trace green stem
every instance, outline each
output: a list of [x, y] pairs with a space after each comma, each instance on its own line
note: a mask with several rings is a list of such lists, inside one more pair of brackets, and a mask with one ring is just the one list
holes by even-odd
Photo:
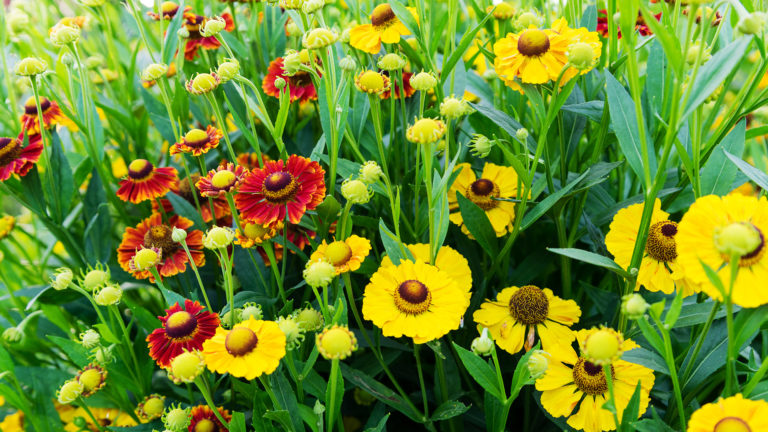
[[420, 345], [415, 343], [414, 344], [414, 355], [416, 360], [418, 376], [422, 397], [424, 416], [429, 419], [428, 408], [428, 400], [425, 383], [423, 375], [422, 366], [420, 355]]
[[339, 359], [337, 358], [332, 359], [331, 368], [329, 379], [330, 389], [329, 401], [327, 403], [327, 414], [326, 419], [328, 432], [332, 432], [335, 418], [336, 416], [335, 402], [336, 394], [336, 384], [339, 371]]

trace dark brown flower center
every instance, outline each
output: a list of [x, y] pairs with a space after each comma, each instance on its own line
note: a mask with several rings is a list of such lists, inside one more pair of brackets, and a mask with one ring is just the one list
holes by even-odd
[[19, 157], [22, 151], [21, 143], [18, 139], [14, 138], [4, 138], [0, 138], [0, 167], [6, 166], [15, 160]]
[[148, 178], [153, 171], [154, 167], [152, 163], [144, 159], [136, 159], [129, 164], [128, 169], [128, 174], [131, 179], [136, 180], [144, 180]]
[[197, 318], [193, 315], [185, 311], [176, 311], [167, 318], [165, 327], [166, 333], [168, 336], [174, 339], [183, 339], [192, 335], [197, 328]]
[[532, 285], [520, 287], [512, 296], [509, 301], [509, 309], [511, 316], [521, 323], [528, 325], [536, 325], [544, 323], [548, 315], [549, 303], [547, 296], [540, 288]]
[[289, 76], [285, 77], [289, 84], [290, 88], [295, 89], [305, 87], [312, 84], [311, 77], [309, 73], [305, 71], [297, 71], [293, 76]]
[[500, 189], [494, 182], [488, 179], [482, 178], [470, 184], [466, 191], [466, 197], [471, 201], [484, 210], [489, 210], [498, 206], [499, 202], [495, 198], [500, 197]]
[[[189, 176], [179, 181], [179, 195], [183, 198], [189, 203], [194, 205], [194, 198], [192, 192], [192, 184], [196, 184], [200, 178], [200, 174], [194, 173]], [[199, 190], [195, 188], [195, 189], [199, 203], [200, 202], [206, 199], [200, 194]]]
[[172, 236], [173, 228], [163, 224], [164, 225], [156, 225], [151, 227], [144, 235], [144, 246], [148, 248], [152, 247], [162, 249], [162, 258], [163, 260], [173, 255], [176, 251], [178, 247], [177, 243], [173, 241]]
[[387, 27], [393, 24], [397, 18], [390, 5], [385, 3], [377, 6], [374, 9], [371, 16], [371, 24], [376, 27]]
[[725, 417], [718, 421], [714, 427], [713, 432], [752, 432], [752, 430], [747, 422], [742, 419], [738, 417], [728, 416], [730, 417]]
[[550, 47], [550, 43], [548, 35], [544, 31], [536, 29], [529, 29], [522, 32], [519, 37], [517, 47], [519, 52], [525, 56], [532, 57], [541, 55], [547, 52]]
[[[34, 97], [30, 97], [26, 102], [24, 108], [27, 115], [33, 116], [37, 115], [37, 108], [36, 103]], [[44, 97], [40, 97], [40, 103], [41, 109], [44, 114], [47, 112], [51, 105], [51, 101]]]
[[229, 332], [225, 340], [225, 347], [228, 353], [236, 357], [245, 355], [251, 352], [258, 345], [258, 337], [252, 330], [246, 327], [236, 327]]
[[677, 223], [670, 221], [661, 221], [654, 224], [650, 227], [645, 249], [645, 252], [652, 258], [661, 262], [667, 262], [672, 261], [677, 258], [676, 245], [674, 237], [677, 233]]
[[[573, 379], [578, 389], [587, 394], [592, 395], [603, 395], [608, 389], [605, 374], [602, 367], [587, 361], [583, 358], [579, 358], [573, 369]], [[612, 378], [616, 376], [613, 366], [611, 366], [611, 372]]]
[[394, 299], [396, 307], [404, 313], [412, 315], [420, 314], [428, 310], [432, 297], [431, 293], [425, 284], [417, 280], [406, 280], [398, 286], [394, 293]]
[[263, 182], [262, 191], [268, 201], [275, 204], [282, 204], [291, 200], [298, 188], [298, 184], [290, 173], [283, 171], [277, 171], [267, 176]]

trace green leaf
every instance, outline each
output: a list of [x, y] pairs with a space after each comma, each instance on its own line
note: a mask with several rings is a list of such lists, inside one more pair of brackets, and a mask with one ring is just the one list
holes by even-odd
[[639, 412], [640, 408], [640, 396], [642, 392], [642, 384], [639, 380], [638, 382], [632, 396], [624, 410], [622, 415], [621, 422], [621, 429], [624, 430], [625, 426], [629, 425], [637, 419], [642, 413]]
[[86, 228], [83, 235], [86, 257], [91, 264], [95, 264], [99, 262], [103, 263], [108, 261], [112, 251], [112, 238], [111, 234], [112, 222], [109, 212], [109, 207], [107, 203], [107, 198], [98, 172], [94, 169], [83, 199], [83, 220], [86, 224]]
[[664, 325], [668, 328], [673, 328], [679, 317], [681, 312], [683, 300], [683, 290], [678, 289], [675, 297], [671, 303], [668, 309], [664, 319]]
[[443, 66], [441, 73], [441, 84], [444, 84], [449, 77], [451, 72], [465, 53], [467, 49], [475, 40], [475, 35], [483, 28], [485, 24], [493, 15], [492, 13], [488, 13], [483, 20], [476, 25], [473, 29], [468, 32], [465, 32], [456, 48], [447, 59]]
[[436, 408], [436, 410], [432, 413], [431, 420], [434, 421], [440, 421], [449, 419], [463, 414], [468, 411], [470, 407], [458, 401], [446, 401]]
[[764, 190], [768, 190], [768, 175], [736, 156], [723, 149], [724, 153], [732, 163], [736, 165], [740, 171]]
[[[332, 430], [336, 415], [341, 415], [341, 408], [344, 392], [344, 382], [342, 374], [339, 369], [339, 360], [331, 361], [331, 367], [332, 369], [328, 384], [326, 388], [325, 397], [327, 428], [328, 430]], [[333, 404], [331, 407], [331, 398], [333, 398]], [[331, 380], [336, 381], [333, 386]]]
[[734, 345], [740, 348], [749, 344], [754, 338], [761, 327], [768, 319], [768, 305], [764, 305], [756, 308], [742, 309], [736, 316], [733, 324], [735, 331], [734, 337], [735, 341]]
[[722, 48], [714, 55], [700, 68], [696, 80], [691, 87], [690, 94], [686, 105], [682, 115], [680, 121], [684, 120], [708, 98], [714, 93], [736, 66], [740, 65], [743, 57], [752, 40], [751, 36], [742, 37]]
[[[282, 372], [274, 372], [269, 378], [280, 407], [284, 408], [291, 413], [297, 413], [298, 409], [298, 404], [294, 390]], [[291, 429], [297, 432], [305, 430], [302, 419], [297, 415], [291, 415], [290, 417]]]
[[242, 412], [233, 412], [229, 425], [229, 430], [233, 432], [246, 432], [246, 428], [245, 417]]
[[520, 229], [524, 230], [529, 227], [559, 201], [588, 175], [591, 169], [588, 169], [576, 179], [557, 191], [552, 193], [540, 202], [524, 216]]
[[623, 269], [617, 265], [614, 261], [604, 256], [580, 249], [570, 248], [547, 248], [548, 251], [565, 256], [610, 270], [625, 278], [629, 278], [630, 275]]
[[150, 119], [161, 135], [163, 139], [171, 143], [175, 142], [175, 138], [170, 120], [168, 116], [168, 112], [164, 105], [159, 101], [146, 89], [142, 86], [139, 86], [141, 96]]
[[[512, 137], [514, 137], [517, 130], [524, 128], [521, 124], [505, 113], [496, 109], [494, 107], [483, 104], [477, 104], [471, 103], [470, 105], [479, 113], [486, 117]], [[529, 135], [528, 142], [535, 144]]]
[[[176, 52], [179, 38], [177, 35], [178, 30], [179, 30], [184, 19], [183, 13], [177, 13], [170, 21], [169, 25], [165, 30], [165, 40], [162, 53], [162, 61], [167, 65], [173, 62], [173, 57]], [[183, 11], [185, 7], [185, 1], [182, 0], [178, 2], [179, 11]]]
[[284, 430], [290, 431], [294, 431], [292, 424], [292, 420], [293, 416], [286, 410], [276, 410], [274, 411], [268, 411], [262, 415], [263, 417], [276, 422], [280, 424]]
[[720, 143], [716, 145], [711, 155], [707, 161], [701, 173], [701, 196], [712, 194], [722, 196], [731, 191], [738, 172], [738, 167], [728, 162], [727, 153], [740, 158], [744, 150], [745, 142], [746, 122], [742, 119], [729, 133]]
[[382, 219], [379, 220], [379, 230], [382, 242], [389, 258], [395, 265], [399, 264], [401, 260], [409, 260], [413, 261], [414, 259], [411, 253], [387, 227]]
[[47, 338], [56, 345], [79, 367], [83, 367], [89, 364], [88, 353], [87, 349], [80, 344], [71, 340], [52, 335], [48, 335]]
[[641, 1], [639, 4], [644, 20], [656, 38], [661, 44], [667, 59], [678, 77], [682, 76], [684, 54], [681, 52], [680, 43], [674, 33], [675, 29], [670, 29], [663, 23], [656, 19], [654, 14], [646, 3]]
[[715, 379], [713, 376], [715, 372], [724, 366], [726, 361], [728, 344], [727, 327], [723, 319], [713, 323], [702, 344], [700, 352], [696, 359], [691, 359], [694, 350], [689, 351], [680, 368], [683, 372], [688, 369], [688, 364], [693, 360], [694, 362], [688, 377], [681, 377], [681, 383], [683, 390], [683, 394], [688, 394], [693, 391], [696, 387], [705, 381]]
[[[207, 227], [200, 214], [195, 207], [183, 198], [173, 192], [169, 192], [166, 197], [171, 203], [176, 213], [194, 222], [194, 229], [206, 231]], [[201, 200], [199, 205], [208, 205], [208, 201]]]
[[369, 428], [364, 431], [366, 432], [381, 432], [386, 430], [386, 423], [391, 413], [387, 413], [379, 422], [375, 427]]
[[669, 370], [663, 358], [655, 352], [638, 347], [625, 352], [622, 356], [622, 360], [647, 367], [657, 372], [669, 375]]
[[179, 294], [159, 286], [158, 288], [160, 289], [163, 296], [166, 302], [169, 307], [177, 303], [183, 306], [185, 302], [186, 298]]
[[51, 173], [55, 184], [54, 191], [58, 196], [58, 202], [60, 206], [58, 220], [61, 220], [67, 214], [72, 202], [72, 198], [74, 191], [73, 173], [63, 149], [59, 135], [55, 131], [51, 133]]
[[496, 233], [489, 219], [484, 210], [479, 207], [460, 193], [457, 192], [456, 195], [464, 224], [478, 243], [491, 257], [495, 257], [498, 253], [498, 246], [496, 237]]
[[656, 328], [651, 325], [646, 317], [642, 317], [636, 321], [643, 335], [651, 346], [659, 353], [662, 354], [665, 352], [665, 346], [663, 341]]
[[591, 101], [564, 105], [560, 109], [562, 110], [582, 115], [597, 123], [601, 122], [605, 104], [604, 101], [596, 100]]
[[510, 399], [513, 400], [519, 395], [519, 393], [524, 386], [533, 382], [528, 366], [529, 359], [534, 352], [539, 349], [539, 342], [536, 346], [526, 352], [517, 363], [513, 376], [510, 392]]
[[351, 384], [369, 393], [380, 401], [419, 423], [423, 423], [423, 421], [421, 413], [416, 412], [396, 393], [389, 388], [363, 372], [353, 368], [341, 362], [340, 366], [343, 377]]
[[14, 363], [10, 355], [6, 349], [0, 343], [0, 370], [5, 371], [10, 371], [12, 374], [14, 371]]
[[506, 398], [504, 394], [504, 390], [499, 388], [497, 376], [495, 370], [484, 360], [477, 355], [465, 349], [454, 342], [453, 344], [457, 353], [465, 368], [477, 383], [488, 393], [492, 395], [500, 401], [504, 402]]
[[[641, 179], [645, 178], [644, 172], [641, 140], [638, 132], [639, 128], [637, 120], [634, 102], [629, 94], [610, 72], [606, 70], [607, 96], [612, 126], [618, 140], [621, 150], [635, 174]], [[649, 148], [647, 154], [650, 172], [655, 174], [656, 168], [656, 160], [653, 148]], [[651, 137], [646, 131], [645, 136]]]

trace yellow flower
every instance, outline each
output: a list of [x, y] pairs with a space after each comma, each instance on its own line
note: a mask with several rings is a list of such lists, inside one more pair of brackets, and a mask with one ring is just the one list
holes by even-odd
[[569, 346], [575, 339], [575, 334], [569, 327], [578, 321], [581, 315], [581, 310], [574, 300], [561, 300], [548, 288], [541, 289], [532, 285], [520, 287], [508, 287], [498, 293], [495, 301], [487, 300], [474, 312], [473, 319], [478, 325], [478, 332], [487, 327], [498, 346], [511, 354], [517, 353], [524, 347], [529, 351], [535, 344], [535, 335], [538, 334], [542, 344], [542, 349], [555, 356], [565, 356], [573, 350]]
[[364, 317], [380, 327], [384, 336], [399, 337], [404, 336], [413, 338], [414, 343], [424, 343], [438, 338], [459, 327], [463, 315], [469, 305], [469, 300], [449, 274], [418, 259], [415, 263], [411, 261], [402, 261], [398, 266], [382, 266], [374, 273], [365, 289], [362, 310]]
[[490, 163], [485, 164], [480, 178], [478, 180], [469, 163], [463, 163], [456, 166], [456, 171], [461, 170], [448, 192], [449, 207], [451, 211], [450, 220], [461, 227], [463, 232], [469, 236], [469, 231], [463, 222], [456, 195], [458, 192], [484, 210], [490, 221], [498, 238], [504, 235], [512, 229], [515, 216], [515, 203], [497, 200], [497, 198], [514, 198], [518, 196], [518, 177], [514, 168], [501, 166]]
[[[765, 238], [768, 233], [768, 200], [764, 197], [759, 198], [740, 195], [730, 195], [722, 197], [712, 195], [698, 198], [683, 217], [679, 225], [676, 239], [679, 253], [678, 262], [688, 278], [700, 286], [703, 291], [713, 298], [722, 301], [722, 294], [708, 279], [701, 264], [702, 262], [717, 272], [726, 289], [730, 289], [730, 256], [723, 251], [748, 247], [740, 255], [738, 266], [739, 270], [730, 295], [734, 303], [740, 306], [751, 308], [768, 303], [768, 290], [765, 283], [768, 278], [768, 256], [766, 252]], [[748, 237], [744, 240], [738, 238], [740, 231]]]
[[[444, 245], [439, 249], [434, 263], [434, 267], [448, 274], [462, 292], [469, 298], [471, 297], [472, 279], [471, 270], [467, 260], [457, 251], [449, 246]], [[426, 262], [430, 261], [430, 244], [411, 244], [406, 246], [411, 253], [414, 259]], [[382, 258], [381, 267], [393, 266], [393, 262], [386, 256]]]
[[[401, 37], [412, 34], [397, 17], [389, 4], [384, 3], [375, 7], [370, 18], [371, 24], [358, 25], [350, 30], [350, 46], [371, 54], [377, 54], [381, 49], [381, 43], [395, 44], [399, 42]], [[411, 13], [415, 15], [413, 8], [407, 8]]]
[[[661, 200], [656, 199], [650, 223], [649, 231], [641, 263], [638, 270], [636, 290], [642, 285], [649, 291], [661, 291], [667, 294], [674, 292], [675, 288], [682, 289], [685, 296], [695, 293], [695, 285], [685, 278], [685, 274], [678, 263], [678, 252], [680, 248], [675, 244], [678, 237], [678, 223], [668, 220], [669, 214], [661, 210]], [[608, 250], [614, 257], [614, 261], [625, 270], [630, 264], [642, 216], [644, 203], [631, 205], [618, 211], [610, 225], [609, 231], [605, 238], [605, 243]]]
[[445, 133], [446, 127], [442, 121], [438, 119], [423, 118], [415, 121], [415, 123], [407, 129], [406, 137], [410, 142], [421, 144], [428, 144], [433, 143], [441, 139]]
[[687, 432], [755, 432], [768, 430], [768, 402], [761, 400], [756, 401], [745, 399], [740, 393], [728, 398], [721, 399], [716, 402], [704, 405], [692, 414], [689, 421]]
[[[596, 32], [590, 32], [583, 28], [577, 29], [569, 28], [565, 19], [561, 18], [553, 23], [552, 29], [539, 29], [531, 26], [517, 34], [512, 33], [496, 42], [493, 48], [496, 58], [494, 62], [494, 67], [497, 74], [507, 85], [516, 90], [521, 89], [514, 79], [518, 77], [522, 83], [541, 84], [557, 79], [567, 62], [567, 52], [572, 43], [579, 42], [589, 43], [595, 51], [594, 58], [599, 58], [601, 50], [601, 44]], [[570, 67], [564, 74], [561, 80], [561, 86], [581, 71]], [[586, 73], [588, 69], [580, 72]]]
[[0, 424], [0, 430], [4, 432], [25, 432], [24, 421], [24, 415], [22, 411], [18, 411], [14, 413], [6, 416]]
[[85, 430], [98, 430], [99, 426], [107, 425], [111, 427], [125, 427], [136, 426], [137, 424], [130, 416], [129, 414], [114, 408], [105, 408], [89, 407], [90, 412], [95, 418], [99, 425], [94, 424], [89, 414], [82, 408], [74, 409], [65, 413], [60, 413], [61, 420], [66, 423], [64, 429], [66, 432], [76, 432], [84, 430], [77, 424], [82, 424], [80, 420], [75, 420], [81, 417], [84, 421], [86, 426]]
[[312, 254], [310, 258], [312, 262], [326, 259], [335, 267], [337, 275], [359, 269], [361, 264], [368, 255], [371, 249], [371, 245], [369, 240], [356, 235], [352, 235], [346, 239], [334, 241], [329, 244], [324, 240]]
[[370, 94], [380, 94], [389, 90], [391, 83], [389, 77], [376, 71], [366, 70], [357, 75], [355, 82], [356, 87], [362, 92]]
[[268, 225], [264, 225], [249, 221], [243, 221], [242, 226], [242, 231], [238, 230], [236, 234], [236, 239], [234, 243], [239, 245], [244, 248], [250, 248], [256, 245], [260, 245], [265, 241], [270, 239], [276, 236], [278, 232], [282, 229], [283, 225], [282, 221]]
[[235, 377], [251, 380], [263, 374], [271, 374], [275, 370], [286, 353], [286, 337], [276, 322], [256, 320], [252, 318], [235, 325], [231, 330], [226, 330], [220, 327], [216, 329], [216, 334], [210, 339], [206, 340], [203, 346], [203, 355], [208, 369], [222, 374], [227, 373]]
[[[536, 380], [536, 389], [541, 391], [541, 405], [554, 417], [568, 416], [567, 424], [575, 429], [587, 432], [598, 432], [612, 430], [616, 428], [612, 413], [602, 407], [610, 397], [603, 368], [588, 361], [583, 356], [579, 357], [571, 348], [570, 353], [552, 353], [551, 360], [543, 377]], [[615, 404], [620, 420], [639, 382], [641, 383], [639, 416], [645, 412], [650, 401], [649, 393], [656, 379], [651, 369], [622, 360], [617, 360], [610, 366], [614, 390]], [[580, 344], [588, 337], [599, 329], [578, 331], [577, 338]], [[624, 351], [638, 347], [632, 340], [624, 339], [620, 349]]]
[[16, 220], [13, 216], [9, 215], [4, 215], [0, 220], [0, 240], [4, 239], [10, 234], [13, 229], [15, 225]]
[[93, 363], [87, 366], [80, 371], [77, 376], [76, 379], [79, 383], [83, 385], [82, 397], [88, 397], [92, 395], [102, 388], [106, 383], [107, 371], [98, 365]]

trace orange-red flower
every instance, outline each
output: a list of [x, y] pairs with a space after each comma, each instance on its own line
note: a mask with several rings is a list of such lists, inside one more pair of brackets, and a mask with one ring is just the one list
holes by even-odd
[[[171, 20], [175, 16], [179, 9], [179, 5], [177, 3], [170, 1], [162, 2], [160, 14], [152, 12], [148, 12], [147, 15], [157, 21], [161, 19], [161, 15], [164, 20]], [[185, 10], [191, 9], [188, 5]]]
[[43, 149], [42, 141], [40, 135], [33, 135], [28, 138], [28, 144], [24, 147], [24, 136], [20, 134], [19, 138], [0, 137], [0, 181], [8, 180], [14, 173], [20, 176], [25, 176], [39, 159]]
[[[204, 37], [200, 32], [204, 26], [207, 18], [196, 14], [187, 10], [184, 12], [185, 26], [190, 33], [185, 46], [185, 59], [190, 61], [196, 58], [199, 48], [210, 50], [219, 48], [221, 44], [215, 36]], [[226, 24], [225, 30], [228, 32], [234, 31], [234, 22], [230, 13], [224, 13], [221, 17], [225, 20]]]
[[232, 193], [237, 189], [247, 173], [244, 167], [231, 163], [221, 164], [217, 169], [210, 170], [208, 174], [197, 181], [196, 186], [202, 196], [209, 197], [225, 197], [226, 193]]
[[196, 157], [207, 153], [218, 146], [220, 139], [224, 136], [221, 130], [209, 125], [205, 131], [198, 129], [193, 129], [188, 132], [182, 137], [181, 142], [173, 144], [169, 150], [170, 155], [174, 155], [180, 153], [186, 153]]
[[[73, 124], [62, 112], [58, 104], [44, 97], [40, 97], [40, 104], [43, 115], [43, 125], [46, 130], [56, 125], [73, 126]], [[24, 113], [20, 118], [21, 125], [28, 135], [35, 135], [40, 133], [40, 129], [38, 117], [38, 111], [34, 97], [30, 97], [25, 103], [24, 108]]]
[[[383, 99], [388, 99], [392, 93], [393, 88], [394, 90], [394, 98], [399, 99], [403, 94], [406, 98], [410, 97], [414, 94], [416, 90], [412, 87], [410, 83], [410, 79], [413, 73], [409, 72], [403, 72], [403, 92], [400, 91], [400, 84], [398, 79], [391, 79], [391, 85], [389, 89], [381, 93], [380, 98]], [[387, 75], [388, 75], [388, 72], [381, 72]]]
[[270, 224], [277, 221], [285, 220], [287, 214], [291, 223], [298, 224], [305, 212], [314, 209], [323, 201], [326, 191], [326, 187], [323, 180], [325, 172], [318, 163], [302, 156], [291, 155], [286, 162], [282, 160], [266, 162], [263, 168], [254, 170], [246, 176], [235, 197], [236, 208], [241, 212], [243, 218], [263, 224]]
[[119, 263], [124, 270], [131, 273], [137, 279], [149, 279], [154, 283], [154, 278], [148, 270], [131, 272], [130, 263], [137, 250], [142, 247], [147, 248], [155, 247], [161, 250], [161, 262], [156, 266], [161, 277], [169, 277], [185, 271], [189, 259], [184, 249], [171, 238], [173, 228], [179, 228], [187, 231], [186, 243], [197, 267], [202, 267], [206, 261], [203, 251], [203, 233], [198, 230], [189, 230], [193, 225], [193, 221], [177, 215], [171, 216], [167, 223], [163, 222], [160, 214], [155, 213], [141, 222], [134, 228], [128, 226], [123, 235], [122, 241], [117, 250]]
[[183, 310], [178, 302], [166, 310], [166, 314], [158, 317], [162, 324], [162, 327], [155, 329], [146, 339], [149, 349], [149, 355], [162, 367], [167, 367], [174, 358], [185, 350], [189, 351], [202, 349], [203, 342], [213, 336], [220, 322], [218, 314], [208, 311], [199, 303], [186, 299]]
[[128, 169], [128, 176], [119, 182], [119, 187], [116, 193], [118, 197], [124, 201], [129, 201], [135, 204], [147, 200], [158, 198], [164, 196], [168, 191], [176, 189], [178, 184], [177, 171], [174, 167], [156, 167], [151, 163], [144, 159], [136, 159], [129, 164]]
[[[188, 428], [189, 432], [198, 431], [227, 432], [228, 430], [219, 420], [216, 415], [210, 407], [206, 405], [200, 405], [192, 408], [191, 413], [191, 422]], [[231, 420], [231, 416], [228, 410], [218, 407], [217, 409], [222, 418], [228, 422]]]
[[[256, 168], [261, 168], [264, 164], [266, 162], [270, 160], [269, 156], [263, 153], [260, 160], [259, 157], [256, 153], [238, 153], [236, 163], [244, 168], [249, 171]], [[226, 161], [221, 162], [226, 164]]]
[[[601, 8], [598, 12], [598, 18], [596, 31], [602, 35], [605, 39], [609, 37], [608, 28], [608, 20], [607, 11]], [[646, 23], [644, 18], [641, 13], [638, 13], [638, 17], [635, 26], [635, 28], [641, 36], [647, 36], [652, 34], [652, 32]], [[661, 17], [661, 13], [660, 13], [653, 16], [659, 21]], [[619, 38], [621, 38], [621, 33], [617, 26], [616, 30]]]
[[[280, 90], [276, 88], [274, 82], [277, 78], [281, 78], [285, 80], [290, 90], [290, 101], [293, 102], [297, 100], [304, 102], [317, 99], [317, 92], [314, 86], [309, 73], [305, 71], [298, 71], [292, 76], [284, 75], [283, 61], [283, 57], [278, 57], [270, 63], [267, 73], [262, 82], [262, 88], [266, 94], [274, 97], [279, 98], [280, 94]], [[321, 71], [317, 70], [318, 75], [321, 75]]]

